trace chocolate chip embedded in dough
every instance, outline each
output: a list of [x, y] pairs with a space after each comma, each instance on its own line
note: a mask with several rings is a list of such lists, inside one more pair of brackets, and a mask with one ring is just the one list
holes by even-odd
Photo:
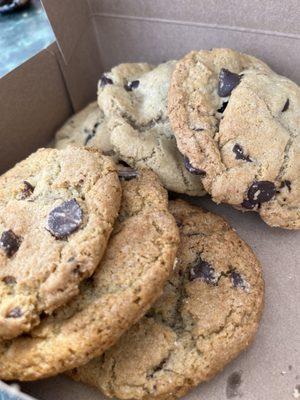
[[82, 223], [83, 217], [83, 212], [79, 205], [75, 199], [71, 199], [62, 203], [60, 206], [56, 207], [49, 213], [47, 225], [46, 229], [49, 230], [52, 235], [58, 239], [62, 239], [67, 237], [78, 229]]
[[200, 175], [205, 176], [206, 174], [206, 172], [204, 170], [198, 169], [192, 166], [192, 165], [187, 157], [185, 157], [184, 160], [184, 165], [187, 170], [191, 173], [196, 175]]
[[138, 88], [138, 87], [140, 83], [140, 81], [138, 80], [134, 80], [134, 81], [127, 83], [124, 87], [126, 91], [132, 91], [134, 89]]
[[250, 187], [248, 190], [248, 198], [251, 203], [256, 204], [260, 204], [269, 201], [275, 196], [276, 192], [275, 186], [273, 182], [267, 181], [255, 181]]
[[234, 88], [240, 83], [241, 77], [241, 76], [228, 70], [229, 69], [222, 68], [219, 75], [218, 90], [218, 95], [221, 97], [225, 97], [229, 96]]
[[16, 253], [20, 246], [21, 242], [21, 238], [15, 234], [12, 230], [8, 230], [3, 232], [0, 238], [0, 248], [6, 253], [7, 257], [11, 257]]
[[213, 285], [217, 285], [218, 281], [218, 277], [213, 267], [208, 262], [204, 260], [200, 257], [198, 257], [195, 262], [190, 269], [189, 280], [192, 281], [199, 279], [209, 284]]

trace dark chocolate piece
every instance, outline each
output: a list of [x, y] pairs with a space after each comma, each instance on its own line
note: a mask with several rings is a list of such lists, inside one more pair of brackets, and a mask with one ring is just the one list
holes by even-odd
[[62, 239], [65, 238], [77, 230], [80, 226], [82, 224], [83, 214], [82, 210], [79, 205], [75, 199], [70, 200], [66, 201], [59, 206], [55, 208], [49, 213], [47, 226], [47, 230], [54, 236], [58, 239]]
[[21, 241], [20, 237], [15, 234], [12, 230], [8, 230], [3, 232], [0, 239], [0, 248], [2, 248], [8, 257], [12, 257], [16, 252], [19, 248]]
[[237, 144], [235, 144], [233, 148], [234, 149], [232, 149], [236, 156], [235, 158], [239, 160], [243, 160], [248, 162], [252, 162], [252, 161], [248, 155], [245, 155], [243, 149], [241, 145]]
[[140, 83], [140, 81], [139, 80], [135, 80], [131, 82], [129, 82], [125, 85], [124, 86], [125, 90], [128, 91], [132, 91], [134, 89], [138, 88], [138, 87]]
[[287, 99], [282, 110], [282, 112], [283, 112], [287, 111], [289, 107], [289, 102], [290, 104], [289, 99]]
[[225, 97], [229, 96], [234, 88], [240, 83], [241, 77], [241, 76], [226, 69], [222, 68], [219, 75], [218, 91], [218, 95], [221, 97]]
[[188, 158], [186, 157], [184, 157], [184, 165], [187, 170], [191, 173], [197, 175], [205, 176], [206, 174], [206, 172], [204, 170], [198, 169], [192, 166]]
[[196, 260], [195, 264], [191, 267], [189, 275], [190, 282], [194, 280], [199, 279], [211, 285], [217, 285], [218, 281], [218, 277], [213, 267], [207, 262], [200, 257], [199, 256]]

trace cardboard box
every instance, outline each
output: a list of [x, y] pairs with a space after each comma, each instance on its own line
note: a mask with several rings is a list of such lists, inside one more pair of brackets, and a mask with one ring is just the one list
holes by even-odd
[[[260, 57], [276, 71], [293, 79], [300, 85], [300, 10], [298, 0], [251, 0], [184, 0], [44, 0], [44, 5], [58, 41], [0, 80], [0, 131], [1, 135], [0, 158], [1, 171], [5, 170], [37, 148], [48, 143], [56, 130], [73, 112], [77, 111], [96, 97], [96, 85], [101, 72], [120, 62], [133, 61], [147, 61], [154, 63], [181, 56], [193, 49], [217, 47], [231, 47]], [[245, 400], [286, 400], [296, 398], [295, 387], [300, 384], [300, 271], [300, 232], [293, 232], [270, 228], [253, 213], [242, 214], [227, 206], [217, 206], [208, 199], [193, 200], [225, 216], [242, 237], [251, 245], [263, 264], [266, 287], [266, 304], [261, 326], [254, 344], [211, 382], [201, 385], [188, 396], [189, 400], [196, 399], [216, 400], [236, 397], [227, 388], [228, 377], [235, 371], [241, 374], [242, 382], [236, 393], [237, 398], [241, 397]], [[90, 400], [104, 398], [99, 392], [61, 376], [38, 382], [21, 384], [22, 390], [32, 396], [42, 400]], [[25, 399], [29, 397], [6, 392], [5, 384], [0, 384], [0, 398]]]

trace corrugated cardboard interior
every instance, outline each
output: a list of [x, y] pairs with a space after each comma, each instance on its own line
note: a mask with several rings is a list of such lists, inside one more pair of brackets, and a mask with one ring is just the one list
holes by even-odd
[[[96, 97], [96, 84], [101, 72], [120, 62], [133, 61], [148, 61], [154, 63], [181, 56], [192, 49], [219, 47], [230, 47], [258, 56], [271, 65], [276, 71], [289, 77], [300, 83], [300, 10], [298, 0], [281, 1], [211, 0], [204, 1], [190, 0], [44, 0], [44, 4], [58, 41], [0, 80], [0, 132], [1, 136], [0, 157], [0, 167], [2, 171], [37, 148], [48, 143], [55, 131], [67, 117]], [[298, 307], [300, 300], [300, 274], [296, 272], [300, 262], [300, 233], [268, 228], [256, 215], [248, 213], [244, 215], [225, 206], [215, 206], [208, 198], [195, 201], [227, 217], [231, 223], [256, 252], [263, 265], [266, 284], [266, 304], [262, 324], [255, 342], [249, 350], [243, 354], [212, 381], [203, 385], [189, 395], [189, 399], [204, 398], [208, 400], [226, 399], [227, 379], [233, 371], [241, 372], [242, 382], [237, 396], [247, 400], [287, 400], [293, 398], [294, 387], [300, 384], [300, 351], [299, 338], [300, 322]], [[100, 399], [101, 395], [94, 390], [72, 382], [63, 377], [22, 385], [24, 391], [40, 399], [53, 400]]]

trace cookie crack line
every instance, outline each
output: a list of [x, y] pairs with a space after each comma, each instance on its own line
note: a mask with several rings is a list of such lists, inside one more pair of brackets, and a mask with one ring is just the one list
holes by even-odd
[[161, 123], [166, 123], [168, 120], [168, 118], [163, 116], [162, 111], [160, 114], [157, 118], [153, 119], [146, 123], [139, 123], [128, 113], [120, 110], [121, 114], [121, 116], [133, 129], [138, 131], [138, 132], [142, 133], [149, 130], [154, 127], [158, 124]]

